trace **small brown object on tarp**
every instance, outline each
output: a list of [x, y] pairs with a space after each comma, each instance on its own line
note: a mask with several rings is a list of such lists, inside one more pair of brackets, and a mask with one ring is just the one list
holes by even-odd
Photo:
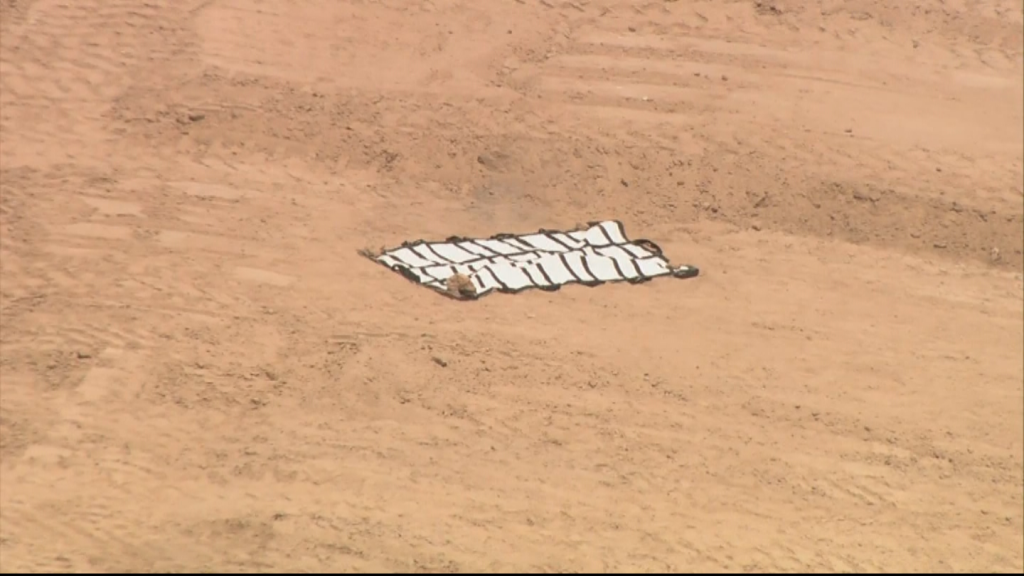
[[460, 298], [474, 298], [477, 294], [476, 288], [469, 277], [463, 274], [457, 273], [447, 278], [446, 283], [447, 291], [453, 296]]

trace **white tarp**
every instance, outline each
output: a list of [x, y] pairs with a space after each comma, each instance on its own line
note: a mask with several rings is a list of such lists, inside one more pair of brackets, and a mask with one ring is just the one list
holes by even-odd
[[464, 274], [474, 284], [477, 298], [492, 291], [515, 292], [532, 288], [554, 290], [566, 284], [577, 283], [592, 286], [608, 282], [626, 281], [636, 283], [662, 276], [687, 277], [697, 276], [698, 270], [691, 266], [672, 267], [657, 245], [647, 240], [629, 241], [619, 221], [592, 222], [587, 229], [561, 232], [544, 230], [527, 234], [502, 234], [486, 239], [454, 238], [436, 242], [417, 241], [404, 243], [401, 247], [388, 250], [371, 258], [412, 280], [440, 291], [446, 291], [446, 280], [456, 274]]

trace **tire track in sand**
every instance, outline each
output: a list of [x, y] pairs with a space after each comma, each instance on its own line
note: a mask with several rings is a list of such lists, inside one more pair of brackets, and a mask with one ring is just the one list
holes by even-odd
[[113, 141], [102, 129], [102, 117], [112, 100], [134, 81], [133, 74], [139, 64], [156, 59], [179, 48], [175, 34], [157, 33], [180, 19], [181, 5], [133, 0], [83, 0], [75, 2], [56, 0], [36, 0], [6, 29], [0, 40], [0, 110], [0, 125], [3, 129], [5, 145], [2, 153], [9, 167], [21, 164], [46, 164], [54, 160], [63, 162], [79, 160], [83, 156], [101, 157], [102, 145]]

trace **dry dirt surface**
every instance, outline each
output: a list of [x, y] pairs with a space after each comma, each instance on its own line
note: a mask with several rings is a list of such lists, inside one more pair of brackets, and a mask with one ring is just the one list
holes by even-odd
[[[1024, 98], [1020, 0], [649, 0], [2, 0], [0, 16], [0, 273], [0, 571], [1016, 571], [1024, 571], [1024, 335], [1022, 329]], [[472, 303], [445, 298], [357, 255], [357, 250], [416, 240], [562, 228], [607, 217], [623, 220], [630, 235], [657, 241], [674, 263], [700, 266], [698, 279], [492, 295]]]

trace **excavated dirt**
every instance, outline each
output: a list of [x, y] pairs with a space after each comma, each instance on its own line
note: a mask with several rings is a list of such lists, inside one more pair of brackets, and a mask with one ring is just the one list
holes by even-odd
[[[1024, 571], [1024, 308], [1023, 304], [1024, 21], [1019, 0], [960, 1], [414, 0], [2, 1], [0, 16], [0, 571]], [[359, 256], [358, 249], [413, 240], [527, 231], [619, 218], [632, 237], [656, 240], [672, 261], [700, 266], [700, 278], [495, 296], [472, 302], [443, 298]]]

